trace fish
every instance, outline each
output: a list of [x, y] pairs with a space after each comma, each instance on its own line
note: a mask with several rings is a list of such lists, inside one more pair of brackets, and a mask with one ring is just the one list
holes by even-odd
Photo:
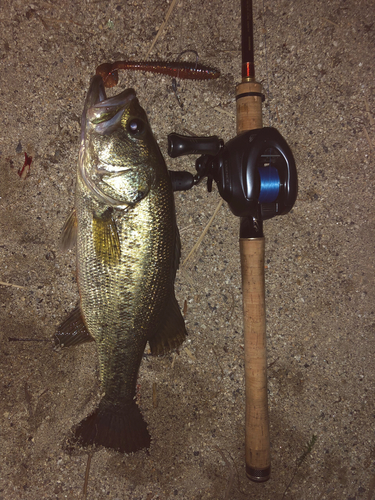
[[177, 226], [172, 185], [164, 159], [153, 134], [145, 112], [139, 103], [134, 89], [127, 89], [115, 96], [107, 98], [102, 77], [96, 74], [92, 79], [85, 102], [81, 123], [81, 137], [75, 193], [75, 205], [64, 226], [61, 237], [61, 247], [66, 250], [76, 245], [77, 279], [80, 299], [78, 305], [55, 332], [56, 346], [69, 347], [95, 340], [97, 347], [101, 387], [104, 394], [97, 408], [74, 428], [69, 439], [69, 446], [104, 447], [125, 453], [131, 453], [150, 446], [151, 438], [136, 400], [136, 388], [138, 372], [147, 342], [153, 355], [162, 355], [180, 346], [186, 338], [185, 323], [175, 296], [174, 284], [180, 258], [180, 240]]

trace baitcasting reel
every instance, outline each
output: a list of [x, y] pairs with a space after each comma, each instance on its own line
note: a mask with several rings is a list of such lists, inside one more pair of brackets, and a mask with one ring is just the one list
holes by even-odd
[[173, 133], [168, 136], [168, 154], [173, 158], [184, 155], [201, 154], [195, 164], [197, 173], [194, 177], [190, 172], [169, 171], [174, 191], [188, 190], [206, 177], [208, 191], [212, 191], [212, 182], [216, 182], [220, 194], [227, 203], [234, 215], [244, 218], [257, 218], [263, 220], [288, 213], [293, 206], [297, 195], [297, 173], [293, 155], [287, 143], [275, 128], [267, 127], [241, 133], [224, 145], [223, 141], [216, 136], [206, 137], [196, 137], [184, 136]]

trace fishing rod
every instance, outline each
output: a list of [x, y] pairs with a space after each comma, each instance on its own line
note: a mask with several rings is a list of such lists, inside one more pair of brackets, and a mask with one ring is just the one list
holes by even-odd
[[246, 402], [245, 425], [245, 445], [246, 473], [249, 479], [259, 483], [269, 480], [271, 468], [267, 380], [266, 323], [264, 262], [265, 248], [263, 221], [289, 212], [294, 205], [297, 195], [297, 174], [293, 155], [286, 141], [276, 129], [271, 127], [262, 128], [262, 102], [264, 98], [261, 84], [255, 81], [252, 0], [241, 0], [242, 80], [236, 87], [237, 135], [226, 144], [216, 136], [208, 137], [195, 137], [172, 134], [168, 135], [168, 153], [172, 158], [184, 155], [201, 154], [195, 164], [197, 174], [169, 171], [174, 191], [189, 189], [206, 177], [208, 191], [212, 190], [213, 180], [217, 185], [220, 195], [228, 204], [233, 214], [240, 217], [239, 239], [242, 283], [245, 360], [245, 390]]
[[[241, 218], [240, 227], [240, 246], [243, 304], [244, 341], [245, 351], [245, 389], [246, 399], [245, 422], [245, 449], [246, 473], [249, 478], [256, 482], [264, 482], [270, 478], [271, 466], [267, 379], [266, 321], [264, 264], [265, 260], [265, 242], [263, 232], [263, 217], [258, 203], [257, 211], [247, 217]], [[262, 101], [264, 97], [260, 83], [256, 82], [255, 74], [253, 34], [253, 13], [251, 0], [241, 0], [241, 18], [242, 82], [236, 86], [236, 102], [237, 134], [250, 130], [262, 129]], [[271, 189], [272, 180], [268, 179], [267, 189]], [[277, 188], [277, 178], [273, 187]]]

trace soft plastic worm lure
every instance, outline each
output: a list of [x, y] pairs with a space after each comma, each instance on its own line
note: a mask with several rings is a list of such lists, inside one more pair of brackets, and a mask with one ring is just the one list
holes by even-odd
[[102, 76], [105, 87], [108, 88], [114, 87], [118, 82], [118, 69], [151, 72], [161, 74], [165, 74], [177, 78], [185, 79], [202, 80], [215, 79], [220, 76], [220, 71], [197, 63], [181, 62], [149, 61], [117, 61], [113, 63], [104, 63], [97, 67], [96, 74]]

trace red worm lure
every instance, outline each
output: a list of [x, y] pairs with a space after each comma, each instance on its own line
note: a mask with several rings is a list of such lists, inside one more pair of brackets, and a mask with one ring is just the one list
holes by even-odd
[[220, 76], [220, 71], [197, 63], [179, 62], [151, 61], [117, 61], [113, 63], [104, 63], [97, 67], [96, 74], [102, 76], [105, 87], [108, 88], [114, 87], [118, 82], [118, 69], [151, 72], [161, 74], [165, 74], [177, 78], [185, 79], [202, 80], [215, 79]]

